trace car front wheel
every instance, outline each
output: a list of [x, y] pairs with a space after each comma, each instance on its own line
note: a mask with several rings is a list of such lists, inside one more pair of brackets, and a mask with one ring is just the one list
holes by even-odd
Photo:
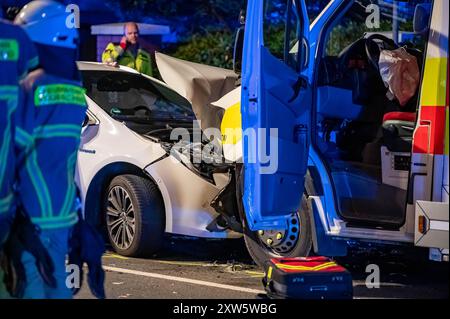
[[150, 180], [140, 176], [132, 175], [121, 175], [114, 178], [111, 182], [107, 190], [105, 197], [105, 220], [109, 241], [115, 251], [121, 255], [134, 257], [139, 256], [149, 255], [157, 251], [162, 245], [165, 226], [165, 214], [163, 201], [160, 193], [156, 185]]

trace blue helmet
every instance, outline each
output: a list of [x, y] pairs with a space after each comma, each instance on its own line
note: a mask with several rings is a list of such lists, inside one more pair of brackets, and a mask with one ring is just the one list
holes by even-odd
[[70, 23], [70, 18], [71, 12], [67, 12], [65, 6], [53, 0], [36, 0], [30, 2], [23, 7], [17, 15], [14, 21], [15, 24], [21, 25], [33, 42], [44, 45], [75, 49], [77, 46], [79, 37], [78, 32], [74, 25]]

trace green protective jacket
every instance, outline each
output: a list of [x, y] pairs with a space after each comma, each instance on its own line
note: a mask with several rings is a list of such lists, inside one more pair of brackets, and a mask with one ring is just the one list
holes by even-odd
[[134, 69], [141, 73], [151, 76], [153, 76], [153, 72], [150, 54], [146, 51], [140, 48], [138, 49], [136, 57], [129, 49], [124, 50], [120, 45], [116, 45], [113, 43], [109, 43], [104, 51], [102, 55], [102, 63], [109, 63], [116, 62], [120, 65], [126, 66]]

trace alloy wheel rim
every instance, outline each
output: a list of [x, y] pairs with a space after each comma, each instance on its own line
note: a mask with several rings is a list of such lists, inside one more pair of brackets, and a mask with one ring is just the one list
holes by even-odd
[[134, 241], [136, 225], [134, 208], [129, 194], [122, 186], [115, 186], [109, 191], [108, 196], [106, 212], [106, 219], [108, 231], [110, 238], [117, 247], [124, 250], [129, 248]]

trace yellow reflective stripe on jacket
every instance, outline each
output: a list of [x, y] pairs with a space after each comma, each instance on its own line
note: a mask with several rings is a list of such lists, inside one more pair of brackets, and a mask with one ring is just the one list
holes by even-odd
[[[32, 136], [18, 126], [16, 130], [16, 142], [22, 147], [31, 151], [26, 158], [26, 167], [28, 175], [30, 178], [38, 198], [39, 205], [44, 218], [48, 218], [53, 221], [53, 209], [49, 190], [37, 161], [37, 154], [34, 145], [36, 139], [62, 137], [69, 137], [79, 139], [81, 130], [80, 126], [69, 124], [56, 124], [50, 125], [36, 127], [33, 132]], [[68, 188], [65, 200], [60, 213], [67, 216], [72, 208], [70, 201], [73, 201], [75, 197], [74, 172], [74, 168], [77, 154], [76, 152], [70, 156], [67, 164], [68, 176]]]
[[78, 216], [77, 212], [73, 212], [69, 214], [64, 216], [42, 217], [32, 217], [31, 219], [33, 223], [37, 225], [42, 229], [53, 229], [64, 228], [72, 226], [78, 222]]
[[0, 112], [6, 112], [6, 124], [4, 128], [2, 128], [4, 133], [1, 141], [0, 150], [0, 185], [3, 185], [4, 178], [6, 170], [8, 154], [10, 150], [13, 137], [11, 134], [12, 129], [11, 125], [11, 119], [17, 107], [18, 93], [19, 88], [16, 86], [0, 86], [0, 100], [5, 100], [6, 102], [7, 110], [0, 110]]
[[75, 183], [74, 179], [76, 159], [77, 159], [77, 151], [69, 156], [67, 163], [67, 191], [64, 200], [63, 204], [60, 211], [60, 216], [65, 216], [69, 215], [73, 208], [76, 194]]
[[0, 198], [0, 215], [1, 215], [10, 211], [11, 206], [13, 202], [14, 197], [12, 192], [5, 197], [4, 198]]
[[15, 142], [18, 144], [23, 148], [29, 147], [33, 146], [34, 142], [33, 136], [27, 133], [26, 131], [19, 127], [16, 127], [15, 138]]
[[36, 107], [59, 104], [72, 104], [82, 106], [86, 106], [85, 98], [84, 94], [86, 90], [76, 85], [66, 84], [50, 84], [48, 85], [42, 85], [37, 87], [34, 93], [34, 103]]
[[37, 157], [37, 152], [33, 149], [30, 155], [27, 156], [26, 165], [27, 172], [32, 182], [34, 188], [38, 197], [40, 208], [43, 216], [53, 216], [53, 211], [52, 202], [49, 190], [46, 182], [44, 178], [41, 170], [38, 164]]
[[26, 131], [19, 127], [16, 127], [16, 131], [15, 138], [16, 143], [23, 148], [26, 153], [25, 166], [28, 175], [32, 183], [37, 196], [41, 212], [45, 215], [52, 215], [52, 209], [51, 198], [49, 194], [48, 188], [39, 166], [37, 162], [37, 156], [36, 152], [34, 148], [34, 140], [33, 136], [27, 133]]
[[36, 127], [33, 132], [34, 139], [42, 138], [63, 137], [70, 137], [78, 139], [80, 138], [81, 131], [81, 127], [79, 125], [71, 124], [54, 124], [52, 125], [48, 125]]
[[273, 270], [273, 269], [270, 265], [267, 272], [267, 279], [268, 279], [270, 280], [272, 276]]
[[27, 132], [20, 127], [16, 127], [16, 132], [15, 139], [18, 144], [23, 147], [29, 147], [33, 146], [35, 139], [45, 138], [64, 137], [70, 137], [78, 139], [80, 138], [81, 129], [80, 126], [73, 124], [56, 124], [52, 125], [39, 126], [35, 128], [32, 135]]
[[112, 43], [109, 43], [102, 54], [102, 62], [105, 63], [116, 62], [118, 57], [119, 57], [120, 51], [117, 49], [121, 47], [116, 46]]
[[0, 88], [0, 95], [3, 96], [10, 96], [12, 95], [17, 96], [17, 95], [19, 91], [19, 87], [15, 85], [1, 85]]
[[121, 47], [112, 43], [109, 43], [104, 51], [102, 55], [102, 62], [105, 63], [116, 62], [120, 65], [129, 67], [134, 69], [139, 72], [147, 75], [152, 76], [153, 74], [151, 59], [151, 55], [143, 49], [138, 49], [137, 52], [136, 57], [128, 50], [123, 51]]
[[137, 56], [135, 62], [135, 68], [138, 72], [151, 76], [153, 75], [153, 72], [152, 67], [150, 54], [141, 49], [139, 49], [137, 53]]
[[19, 46], [17, 40], [13, 39], [0, 39], [0, 61], [18, 61], [19, 57]]

